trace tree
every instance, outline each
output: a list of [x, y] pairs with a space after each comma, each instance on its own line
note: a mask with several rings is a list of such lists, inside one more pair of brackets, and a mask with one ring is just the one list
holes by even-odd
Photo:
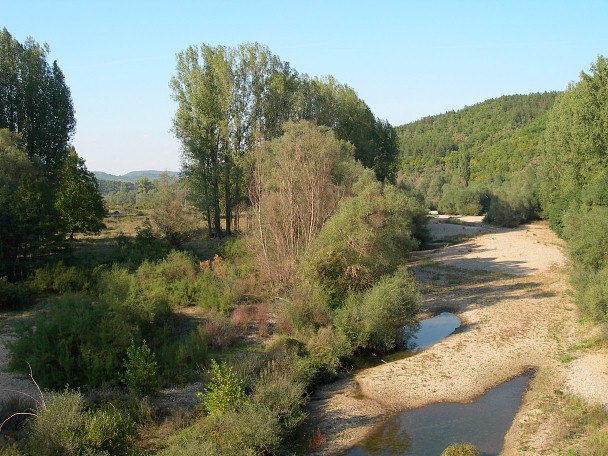
[[107, 212], [103, 199], [98, 189], [98, 184], [95, 175], [86, 168], [84, 159], [78, 156], [73, 147], [61, 169], [55, 205], [63, 224], [73, 240], [75, 233], [98, 233], [103, 226], [103, 219]]
[[58, 171], [62, 163], [67, 157], [67, 147], [76, 125], [70, 92], [65, 83], [64, 75], [55, 61], [51, 66], [47, 61], [49, 50], [48, 45], [40, 45], [29, 37], [23, 45], [15, 40], [5, 27], [0, 34], [0, 128], [6, 128], [12, 132], [20, 133], [26, 149], [30, 157], [39, 159], [48, 173], [52, 174]]
[[280, 133], [280, 127], [287, 113], [289, 104], [282, 101], [290, 92], [284, 88], [290, 77], [289, 65], [283, 63], [266, 48], [256, 43], [239, 46], [233, 49], [222, 46], [192, 46], [177, 56], [177, 75], [171, 79], [174, 100], [179, 104], [174, 120], [174, 133], [181, 140], [184, 159], [184, 172], [196, 189], [198, 206], [207, 214], [209, 233], [218, 236], [222, 235], [220, 203], [223, 199], [226, 233], [230, 235], [232, 222], [231, 216], [233, 207], [241, 196], [242, 162], [244, 155], [257, 140]]
[[316, 127], [311, 122], [301, 121], [297, 123], [286, 123], [284, 127], [285, 133], [282, 137], [262, 143], [254, 152], [252, 158], [252, 179], [250, 187], [250, 197], [253, 207], [255, 228], [252, 235], [259, 262], [269, 281], [276, 287], [286, 286], [294, 279], [298, 257], [306, 254], [312, 243], [326, 221], [336, 210], [340, 197], [344, 195], [354, 179], [353, 174], [361, 171], [353, 159], [354, 150], [352, 145], [337, 139], [332, 131], [325, 127]]
[[186, 190], [180, 183], [170, 182], [166, 173], [163, 173], [157, 183], [158, 189], [154, 202], [154, 207], [151, 219], [157, 229], [172, 248], [180, 249], [183, 248], [184, 243], [191, 239], [199, 225], [191, 209], [187, 204], [186, 199]]
[[600, 55], [592, 66], [590, 74], [582, 72], [580, 82], [571, 84], [567, 90], [557, 98], [553, 109], [550, 113], [542, 143], [542, 151], [540, 196], [544, 214], [559, 233], [563, 232], [563, 217], [571, 202], [580, 200], [581, 191], [595, 184], [608, 167], [608, 74], [608, 59]]
[[42, 171], [42, 165], [37, 161], [30, 160], [19, 135], [10, 132], [6, 129], [0, 129], [0, 198], [0, 262], [0, 277], [6, 275], [13, 277], [19, 274], [17, 262], [19, 258], [24, 258], [40, 249], [45, 242], [48, 244], [56, 228], [56, 214], [53, 209], [50, 199], [51, 194], [48, 182]]

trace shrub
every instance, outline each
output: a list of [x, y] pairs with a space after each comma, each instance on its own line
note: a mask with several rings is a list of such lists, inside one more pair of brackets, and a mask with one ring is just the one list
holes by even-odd
[[52, 266], [48, 264], [42, 268], [37, 269], [29, 280], [29, 284], [36, 290], [44, 292], [50, 292], [62, 294], [68, 292], [74, 292], [91, 289], [90, 276], [87, 271], [81, 270], [73, 266], [68, 267], [61, 261]]
[[306, 347], [306, 355], [304, 361], [309, 364], [314, 374], [314, 380], [321, 381], [329, 379], [334, 377], [341, 366], [341, 360], [348, 357], [352, 354], [353, 348], [347, 338], [342, 333], [334, 331], [333, 327], [322, 327], [317, 330], [309, 328], [296, 334], [296, 337], [304, 342]]
[[205, 333], [212, 348], [220, 350], [228, 348], [236, 342], [237, 338], [237, 333], [229, 317], [226, 316], [216, 311], [208, 311], [205, 316], [205, 320], [202, 325], [204, 334]]
[[142, 395], [149, 395], [154, 393], [158, 389], [157, 364], [154, 355], [144, 341], [141, 346], [136, 346], [133, 340], [131, 345], [127, 350], [127, 357], [123, 360], [124, 373], [122, 376], [122, 380], [128, 388]]
[[304, 382], [297, 379], [297, 375], [288, 369], [279, 362], [271, 361], [266, 368], [261, 373], [254, 392], [253, 400], [268, 407], [278, 419], [284, 429], [288, 431], [292, 431], [303, 421], [306, 416], [302, 408], [305, 402], [304, 397], [306, 386]]
[[326, 222], [314, 243], [310, 253], [304, 260], [303, 271], [309, 282], [321, 288], [328, 296], [333, 307], [339, 307], [350, 291], [363, 291], [370, 287], [383, 275], [393, 273], [404, 260], [409, 251], [417, 247], [419, 242], [414, 235], [422, 230], [419, 226], [424, 212], [414, 198], [390, 184], [382, 185], [365, 174], [353, 189], [357, 196], [341, 200], [337, 213]]
[[31, 435], [28, 445], [32, 454], [44, 456], [60, 455], [105, 454], [124, 454], [132, 450], [132, 444], [135, 434], [135, 427], [128, 414], [110, 406], [93, 411], [86, 410], [81, 392], [66, 389], [63, 393], [51, 393], [45, 403], [37, 409], [37, 418], [31, 423]]
[[208, 358], [209, 336], [204, 332], [202, 327], [200, 326], [183, 337], [167, 337], [164, 341], [159, 349], [159, 362], [161, 369], [160, 375], [165, 383], [184, 383], [195, 378]]
[[480, 456], [481, 454], [477, 448], [473, 445], [469, 443], [453, 443], [441, 453], [441, 456]]
[[279, 447], [282, 429], [277, 418], [267, 407], [260, 403], [251, 401], [245, 401], [239, 410], [229, 410], [224, 413], [211, 415], [199, 420], [194, 424], [169, 439], [168, 447], [160, 452], [159, 456], [197, 456], [202, 454], [212, 456], [255, 455], [276, 454]]
[[353, 294], [347, 300], [343, 308], [337, 311], [335, 319], [336, 326], [348, 339], [353, 347], [367, 348], [385, 352], [390, 350], [400, 343], [404, 342], [404, 326], [416, 324], [419, 307], [420, 297], [414, 277], [403, 267], [394, 276], [385, 276], [372, 288], [362, 296]]
[[492, 190], [487, 215], [487, 221], [503, 226], [514, 227], [526, 221], [536, 218], [539, 211], [539, 205], [537, 197], [537, 179], [534, 169], [530, 168], [527, 171], [515, 176]]
[[244, 329], [248, 326], [251, 320], [251, 316], [247, 308], [242, 306], [238, 306], [231, 312], [230, 317], [232, 324], [237, 327]]
[[4, 277], [0, 277], [0, 309], [17, 309], [28, 305], [32, 303], [34, 298], [34, 292], [28, 285], [22, 282], [11, 283]]
[[487, 197], [485, 189], [472, 186], [466, 187], [450, 184], [445, 184], [442, 189], [442, 195], [438, 205], [438, 210], [443, 213], [465, 215], [479, 215], [483, 212], [485, 198]]
[[246, 399], [246, 397], [242, 381], [236, 377], [231, 367], [224, 362], [219, 364], [214, 360], [212, 360], [210, 370], [211, 378], [210, 382], [206, 385], [204, 391], [196, 394], [200, 400], [203, 410], [210, 415], [220, 415], [229, 410], [235, 410], [239, 408]]
[[0, 401], [0, 423], [4, 423], [2, 427], [1, 431], [6, 432], [15, 431], [20, 429], [30, 417], [29, 415], [24, 415], [21, 413], [34, 413], [37, 405], [35, 401], [30, 397], [22, 394], [10, 393], [3, 391], [4, 396]]

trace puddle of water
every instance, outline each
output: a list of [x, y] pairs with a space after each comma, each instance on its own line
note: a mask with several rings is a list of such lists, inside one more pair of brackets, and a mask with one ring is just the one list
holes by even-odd
[[415, 332], [412, 333], [410, 328], [404, 328], [405, 336], [411, 334], [406, 343], [407, 349], [403, 349], [384, 355], [380, 355], [370, 352], [363, 352], [356, 357], [353, 361], [353, 370], [359, 370], [376, 366], [380, 364], [382, 360], [389, 362], [394, 361], [408, 357], [439, 342], [454, 332], [461, 324], [460, 319], [454, 314], [447, 312], [441, 312], [443, 313], [427, 319], [421, 320]]
[[412, 336], [408, 342], [408, 348], [416, 350], [421, 350], [429, 347], [439, 342], [454, 332], [461, 325], [461, 321], [455, 314], [447, 312], [443, 312], [438, 315], [427, 319], [421, 320], [419, 329]]
[[475, 445], [483, 456], [495, 456], [499, 454], [503, 445], [504, 437], [508, 430], [519, 407], [523, 393], [531, 377], [526, 373], [492, 389], [470, 404], [448, 403], [437, 404], [403, 413], [385, 423], [372, 434], [361, 444], [348, 451], [346, 456], [364, 456], [368, 455], [381, 456], [423, 456], [438, 455], [451, 444], [457, 442], [469, 442]]

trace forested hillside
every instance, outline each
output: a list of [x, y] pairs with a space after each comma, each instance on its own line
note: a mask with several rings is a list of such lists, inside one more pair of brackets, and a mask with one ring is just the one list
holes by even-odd
[[[473, 181], [486, 177], [491, 173], [491, 164], [485, 163], [487, 158], [497, 157], [506, 164], [495, 171], [500, 172], [521, 169], [524, 160], [537, 153], [537, 144], [540, 132], [544, 127], [544, 115], [552, 106], [556, 96], [556, 92], [546, 92], [527, 95], [511, 95], [489, 100], [461, 110], [428, 117], [396, 128], [399, 139], [401, 169], [407, 172], [421, 172], [437, 166], [449, 167], [459, 163], [464, 155], [470, 157], [471, 177]], [[505, 153], [508, 157], [500, 157]]]
[[526, 187], [525, 200], [520, 202], [515, 214], [496, 217], [507, 224], [518, 223], [535, 211], [535, 204], [529, 191], [535, 184], [530, 165], [536, 162], [539, 155], [539, 142], [546, 125], [547, 114], [553, 104], [557, 94], [553, 92], [525, 95], [512, 95], [489, 100], [463, 109], [425, 118], [396, 128], [398, 134], [400, 155], [399, 160], [400, 177], [402, 184], [417, 191], [428, 207], [450, 213], [477, 214], [491, 210], [491, 204], [494, 199], [494, 209], [499, 204], [493, 196], [500, 193], [511, 192], [507, 187], [514, 176], [518, 181], [517, 186]]

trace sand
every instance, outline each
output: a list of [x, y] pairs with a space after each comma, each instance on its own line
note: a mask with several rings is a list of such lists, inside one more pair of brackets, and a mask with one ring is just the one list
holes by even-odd
[[[582, 355], [570, 363], [563, 360], [572, 353], [571, 347], [582, 337], [577, 313], [572, 303], [564, 268], [566, 264], [561, 242], [543, 222], [514, 229], [495, 229], [474, 220], [481, 234], [462, 243], [415, 254], [411, 268], [425, 288], [423, 306], [427, 316], [444, 310], [456, 313], [464, 323], [461, 329], [435, 346], [414, 356], [365, 370], [337, 384], [322, 388], [313, 397], [310, 408], [311, 420], [326, 440], [318, 454], [338, 454], [357, 443], [378, 423], [397, 412], [440, 402], [468, 402], [489, 389], [531, 368], [537, 371], [523, 399], [522, 405], [505, 440], [503, 455], [557, 454], [559, 450], [554, 447], [559, 431], [555, 423], [558, 418], [547, 406], [547, 397], [561, 390], [604, 403], [608, 384], [607, 354]], [[463, 227], [458, 224], [446, 230], [444, 223], [433, 223], [430, 228], [436, 239]]]

